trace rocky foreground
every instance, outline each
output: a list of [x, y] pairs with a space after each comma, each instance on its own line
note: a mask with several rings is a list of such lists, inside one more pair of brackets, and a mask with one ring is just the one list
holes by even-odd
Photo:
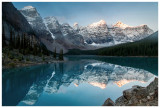
[[147, 87], [143, 87], [136, 85], [131, 88], [132, 89], [128, 89], [124, 91], [123, 90], [123, 95], [117, 99], [116, 99], [115, 103], [109, 98], [104, 102], [103, 106], [158, 106], [158, 78], [155, 78], [153, 82], [150, 83]]

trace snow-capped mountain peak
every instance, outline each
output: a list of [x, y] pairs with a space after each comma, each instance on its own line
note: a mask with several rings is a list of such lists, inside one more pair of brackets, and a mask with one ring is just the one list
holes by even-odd
[[79, 25], [76, 21], [73, 25], [73, 29], [77, 31], [79, 30]]
[[112, 27], [118, 27], [124, 29], [127, 27], [131, 27], [129, 26], [128, 25], [123, 23], [120, 21], [119, 21]]
[[78, 26], [78, 23], [76, 22], [72, 25], [74, 26]]
[[36, 9], [32, 6], [25, 6], [25, 7], [20, 10], [34, 10]]
[[93, 27], [102, 26], [106, 25], [106, 22], [103, 20], [98, 21], [100, 22], [96, 22], [89, 25], [89, 27]]
[[[66, 46], [67, 45], [66, 49], [79, 48], [85, 48], [85, 49], [89, 48], [88, 45], [96, 46], [97, 48], [119, 44], [121, 43], [132, 42], [143, 39], [153, 33], [153, 30], [152, 30], [146, 25], [145, 24], [137, 26], [130, 26], [125, 24], [120, 21], [118, 21], [115, 25], [111, 26], [107, 25], [106, 21], [105, 20], [101, 20], [97, 22], [95, 22], [87, 26], [81, 26], [77, 23], [74, 23], [73, 27], [66, 23], [61, 25], [55, 17], [47, 17], [43, 19], [35, 8], [31, 6], [27, 6], [20, 10], [20, 11], [24, 16], [35, 31], [39, 37], [40, 37], [44, 39], [49, 40], [52, 44], [54, 39], [56, 39], [59, 46], [64, 47], [63, 45], [60, 45], [62, 41], [63, 39]], [[53, 47], [49, 47], [51, 46], [47, 44], [49, 43], [45, 43], [49, 48], [52, 52], [53, 51]], [[81, 45], [81, 47], [78, 46]]]

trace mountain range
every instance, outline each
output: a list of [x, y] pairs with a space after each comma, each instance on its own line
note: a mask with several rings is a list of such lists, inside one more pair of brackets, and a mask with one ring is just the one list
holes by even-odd
[[34, 36], [36, 40], [39, 44], [43, 45], [49, 50], [53, 52], [53, 51], [56, 47], [57, 51], [57, 54], [62, 48], [64, 53], [66, 53], [71, 50], [75, 49], [84, 50], [93, 50], [98, 51], [95, 49], [101, 49], [102, 47], [106, 47], [115, 46], [119, 44], [136, 42], [145, 38], [154, 33], [155, 32], [146, 25], [135, 26], [137, 27], [130, 26], [119, 21], [115, 24], [112, 26], [108, 26], [108, 24], [103, 20], [98, 21], [93, 23], [86, 26], [80, 26], [80, 24], [76, 23], [72, 26], [67, 23], [60, 24], [56, 17], [52, 16], [50, 16], [43, 18], [41, 16], [38, 12], [37, 9], [31, 6], [27, 6], [21, 9], [22, 10], [17, 10], [12, 3], [6, 2], [4, 2], [2, 8], [2, 24], [5, 31], [2, 31], [5, 33], [6, 41], [8, 40], [8, 44], [9, 42], [10, 34], [11, 30], [13, 31], [15, 35], [27, 33], [30, 36]]
[[96, 55], [113, 56], [158, 56], [158, 31], [154, 33], [145, 38], [134, 42], [130, 42], [116, 45], [107, 47], [101, 48], [94, 50], [84, 50], [76, 49], [72, 49], [67, 52], [68, 55]]
[[42, 42], [48, 49], [48, 50], [53, 51], [56, 46], [59, 49], [63, 49], [65, 53], [70, 49], [71, 49], [92, 50], [104, 47], [112, 46], [123, 43], [134, 42], [142, 39], [152, 34], [153, 30], [148, 27], [147, 25], [143, 25], [137, 26], [135, 27], [126, 25], [119, 21], [114, 25], [110, 27], [107, 25], [106, 21], [102, 20], [99, 21], [91, 24], [87, 26], [81, 26], [77, 23], [76, 23], [72, 26], [71, 27], [68, 23], [60, 24], [56, 17], [52, 16], [47, 17], [43, 18], [41, 16], [38, 12], [37, 9], [31, 6], [27, 6], [19, 10], [26, 19], [30, 25]]

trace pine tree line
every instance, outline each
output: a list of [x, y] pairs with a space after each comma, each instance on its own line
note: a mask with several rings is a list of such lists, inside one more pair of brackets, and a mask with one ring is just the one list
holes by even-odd
[[[16, 34], [13, 29], [10, 29], [10, 33], [9, 44], [6, 43], [7, 40], [6, 39], [5, 30], [3, 25], [2, 30], [2, 44], [3, 48], [5, 47], [9, 47], [10, 50], [14, 49], [18, 49], [20, 54], [26, 55], [30, 54], [42, 56], [45, 57], [42, 55], [46, 55], [49, 56], [51, 52], [49, 51], [48, 50], [45, 46], [40, 44], [34, 35], [29, 35], [26, 33], [18, 33]], [[63, 49], [61, 49], [60, 52], [58, 59], [59, 57], [59, 60], [63, 60]], [[56, 51], [56, 47], [53, 52], [53, 56], [56, 60], [57, 55]]]
[[2, 32], [2, 46], [4, 47], [8, 46], [6, 47], [9, 47], [10, 50], [14, 49], [18, 49], [20, 53], [24, 54], [25, 55], [29, 54], [38, 55], [43, 55], [41, 54], [49, 55], [49, 51], [43, 46], [39, 45], [41, 44], [39, 43], [34, 35], [29, 35], [26, 33], [22, 33], [14, 34], [16, 33], [12, 30], [14, 29], [10, 29], [10, 33], [9, 44], [6, 43], [6, 38], [4, 26], [3, 25]]
[[[64, 60], [63, 55], [63, 49], [61, 49], [59, 54], [58, 59], [63, 61]], [[53, 52], [53, 57], [56, 59], [57, 58], [56, 47]]]

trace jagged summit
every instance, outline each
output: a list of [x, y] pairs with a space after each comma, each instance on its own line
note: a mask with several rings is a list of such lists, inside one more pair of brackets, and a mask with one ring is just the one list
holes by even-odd
[[32, 6], [26, 6], [20, 10], [19, 11], [25, 16], [27, 16], [27, 19], [32, 20], [33, 20], [37, 17], [41, 17], [38, 12], [36, 8]]
[[132, 26], [128, 26], [128, 25], [123, 23], [120, 21], [119, 21], [114, 25], [112, 26], [114, 27], [118, 27], [124, 29], [127, 27], [131, 27]]
[[44, 19], [56, 20], [57, 20], [57, 18], [53, 16], [48, 16], [50, 17], [45, 17]]
[[77, 31], [80, 29], [78, 28], [80, 28], [78, 23], [76, 21], [73, 25], [73, 29]]
[[48, 26], [48, 30], [49, 30], [51, 34], [54, 33], [61, 31], [59, 30], [60, 26], [60, 25], [56, 17], [52, 16], [48, 17], [46, 17], [44, 18], [44, 22], [46, 26], [47, 28]]
[[72, 25], [74, 26], [78, 26], [78, 23], [76, 22]]
[[55, 25], [59, 25], [59, 23], [56, 17], [52, 16], [48, 16], [50, 17], [45, 17], [44, 20], [45, 21], [48, 23], [52, 23], [53, 27]]
[[101, 20], [98, 22], [96, 22], [89, 25], [91, 27], [103, 26], [106, 25], [106, 21], [105, 20]]
[[[87, 45], [98, 46], [98, 47], [109, 46], [118, 44], [123, 43], [132, 42], [143, 39], [153, 33], [153, 30], [152, 30], [146, 25], [145, 24], [137, 26], [130, 26], [119, 21], [114, 25], [112, 26], [107, 25], [106, 21], [105, 20], [101, 20], [88, 25], [89, 26], [80, 26], [76, 21], [72, 27], [67, 23], [60, 24], [56, 17], [47, 17], [43, 19], [35, 8], [31, 6], [27, 6], [20, 10], [20, 11], [24, 16], [27, 20], [33, 29], [38, 33], [40, 37], [47, 39], [48, 42], [49, 39], [51, 43], [53, 39], [53, 38], [50, 37], [55, 37], [55, 39], [61, 39], [56, 42], [60, 42], [60, 45], [63, 37], [64, 39], [65, 45], [68, 45], [68, 48], [66, 47], [65, 46], [66, 50], [68, 49], [77, 48], [77, 45], [79, 50], [79, 44], [81, 44], [83, 48], [89, 47]], [[47, 46], [50, 47], [51, 51], [53, 51], [52, 47], [47, 43]], [[85, 43], [87, 43], [85, 45], [87, 46], [84, 46], [84, 42]]]
[[20, 10], [28, 10], [35, 9], [35, 7], [31, 6], [26, 6]]

